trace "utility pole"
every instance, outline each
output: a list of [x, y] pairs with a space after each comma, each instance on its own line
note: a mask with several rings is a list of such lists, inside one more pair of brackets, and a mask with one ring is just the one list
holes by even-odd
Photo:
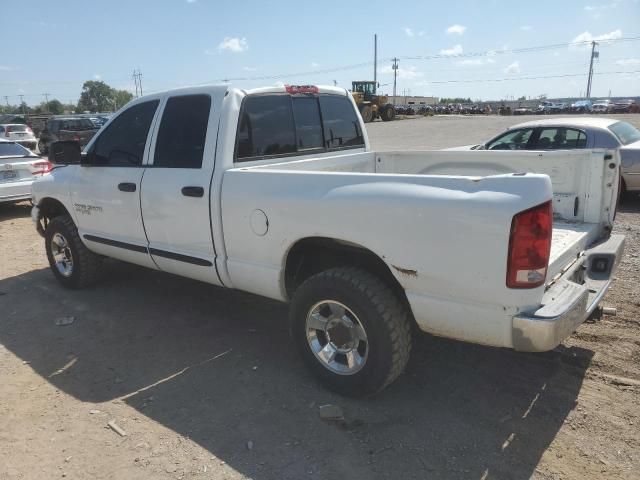
[[134, 80], [136, 91], [136, 98], [143, 95], [142, 90], [142, 80], [141, 82], [142, 75], [139, 69], [138, 70], [134, 69], [132, 77]]
[[393, 63], [392, 68], [394, 72], [394, 79], [393, 90], [394, 104], [397, 103], [396, 100], [396, 93], [397, 77], [398, 63], [398, 59], [399, 58], [395, 57], [393, 59]]
[[590, 99], [591, 97], [592, 78], [593, 74], [593, 64], [594, 58], [599, 58], [599, 52], [595, 52], [595, 48], [597, 44], [596, 40], [591, 42], [592, 46], [589, 71], [588, 76], [588, 80], [586, 94], [586, 99]]
[[376, 93], [377, 89], [377, 34], [374, 34], [374, 94]]
[[50, 94], [48, 93], [44, 93], [43, 95], [45, 98], [45, 106], [48, 114], [49, 110], [49, 102], [48, 98]]
[[26, 115], [25, 108], [24, 100], [23, 99], [24, 95], [22, 94], [19, 95], [21, 102], [21, 106], [23, 114], [24, 115]]
[[5, 95], [4, 97], [7, 107], [10, 107], [8, 100], [8, 96]]

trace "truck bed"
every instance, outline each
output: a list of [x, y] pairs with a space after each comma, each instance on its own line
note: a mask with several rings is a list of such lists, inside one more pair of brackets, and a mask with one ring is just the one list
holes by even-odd
[[605, 234], [604, 227], [612, 221], [612, 213], [610, 207], [616, 189], [606, 183], [605, 150], [574, 150], [570, 151], [473, 151], [366, 152], [326, 157], [317, 157], [248, 168], [252, 170], [345, 174], [384, 175], [386, 180], [390, 174], [410, 184], [409, 176], [466, 177], [472, 181], [496, 175], [520, 174], [524, 172], [547, 174], [552, 182], [554, 206], [554, 225], [550, 261], [547, 279], [551, 280], [581, 253]]

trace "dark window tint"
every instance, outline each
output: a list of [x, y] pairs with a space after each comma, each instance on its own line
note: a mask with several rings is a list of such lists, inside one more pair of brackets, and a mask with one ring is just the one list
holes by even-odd
[[559, 127], [555, 127], [551, 128], [546, 128], [541, 130], [534, 149], [542, 150], [573, 149], [580, 149], [586, 147], [586, 136], [584, 132], [574, 129]]
[[87, 130], [95, 128], [92, 122], [88, 119], [82, 118], [84, 119], [75, 119], [61, 120], [59, 124], [59, 130], [78, 131]]
[[520, 129], [508, 132], [489, 142], [487, 145], [487, 150], [521, 150], [526, 149], [529, 140], [534, 129]]
[[324, 129], [324, 135], [325, 147], [330, 149], [335, 148], [357, 146], [364, 144], [364, 139], [361, 131], [359, 122], [352, 104], [347, 97], [327, 95], [319, 97]]
[[269, 96], [249, 96], [244, 100], [238, 133], [238, 141], [236, 154], [238, 159], [291, 153], [296, 151], [295, 133], [291, 105], [291, 97], [287, 95], [271, 95]]
[[92, 163], [103, 166], [137, 166], [142, 164], [145, 145], [150, 125], [159, 102], [155, 100], [138, 104], [129, 108], [118, 116], [97, 139], [92, 149], [93, 156]]
[[308, 149], [319, 148], [323, 148], [323, 140], [320, 114], [317, 97], [297, 97], [292, 99], [296, 130], [297, 151]]
[[211, 100], [209, 95], [189, 95], [170, 98], [164, 110], [159, 130], [154, 159], [154, 166], [159, 167], [182, 168], [201, 168], [206, 137]]

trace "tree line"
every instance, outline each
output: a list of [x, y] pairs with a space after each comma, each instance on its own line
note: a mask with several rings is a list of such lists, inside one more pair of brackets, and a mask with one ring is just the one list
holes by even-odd
[[30, 115], [47, 113], [57, 115], [76, 113], [83, 113], [87, 112], [91, 113], [116, 111], [130, 101], [134, 97], [129, 91], [112, 88], [103, 81], [90, 80], [84, 82], [80, 96], [77, 104], [66, 104], [55, 98], [48, 101], [44, 101], [35, 106], [30, 106], [23, 102], [18, 105], [0, 105], [0, 113], [25, 114]]

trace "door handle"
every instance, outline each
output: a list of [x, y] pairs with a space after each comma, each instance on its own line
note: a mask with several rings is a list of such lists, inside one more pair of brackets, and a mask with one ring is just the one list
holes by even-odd
[[193, 186], [186, 186], [181, 189], [181, 191], [182, 195], [192, 197], [203, 197], [204, 193], [204, 189], [203, 187]]
[[118, 188], [120, 191], [127, 192], [135, 192], [137, 187], [135, 183], [124, 182], [118, 184]]

